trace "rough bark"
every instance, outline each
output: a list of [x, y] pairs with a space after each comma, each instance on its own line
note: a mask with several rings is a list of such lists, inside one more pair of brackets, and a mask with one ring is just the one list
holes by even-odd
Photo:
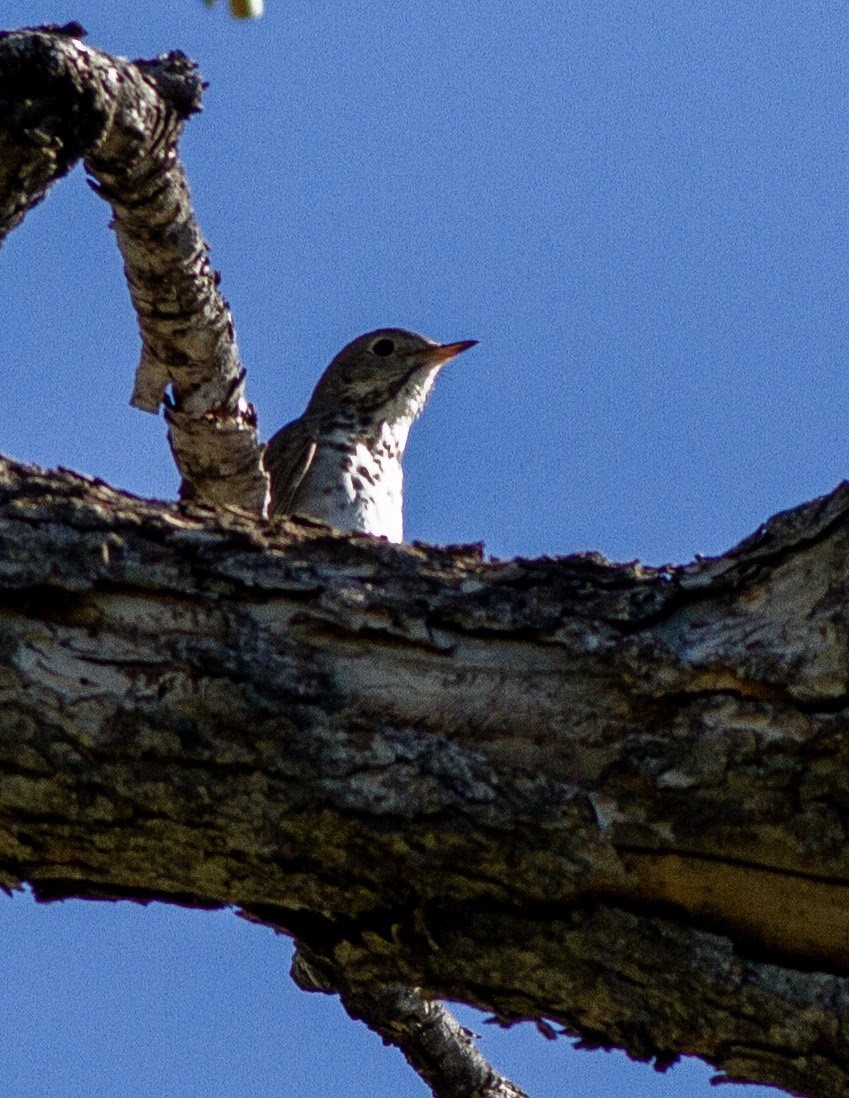
[[474, 546], [443, 550], [338, 535], [304, 522], [275, 522], [137, 500], [65, 473], [49, 475], [7, 463], [0, 481], [0, 878], [9, 888], [27, 880], [42, 898], [88, 895], [158, 898], [199, 906], [236, 904], [246, 916], [284, 929], [344, 975], [350, 1000], [377, 984], [401, 984], [489, 1009], [499, 1020], [534, 1019], [578, 1036], [585, 1046], [619, 1047], [663, 1067], [681, 1053], [698, 1054], [735, 1079], [770, 1083], [806, 1095], [849, 1095], [847, 775], [849, 486], [773, 520], [727, 556], [665, 571], [610, 564], [597, 556], [485, 563]]
[[28, 209], [42, 199], [48, 187], [84, 157], [95, 191], [108, 201], [142, 340], [142, 353], [132, 400], [137, 407], [154, 412], [165, 402], [171, 449], [182, 478], [180, 498], [240, 506], [261, 513], [267, 497], [268, 479], [262, 468], [255, 412], [247, 400], [230, 309], [217, 290], [218, 277], [209, 264], [207, 245], [192, 211], [187, 181], [176, 151], [184, 120], [199, 110], [202, 84], [195, 65], [177, 50], [154, 61], [127, 61], [88, 47], [78, 39], [85, 33], [77, 23], [63, 28], [30, 29], [0, 35], [0, 239], [19, 223]]

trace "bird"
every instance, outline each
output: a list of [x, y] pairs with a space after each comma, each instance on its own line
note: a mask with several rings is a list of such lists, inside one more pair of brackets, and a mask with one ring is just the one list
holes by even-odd
[[403, 482], [402, 461], [412, 424], [420, 416], [441, 368], [457, 355], [478, 344], [475, 339], [443, 344], [402, 328], [384, 328], [359, 336], [343, 348], [324, 371], [302, 416], [283, 427], [268, 441], [263, 458], [270, 480], [270, 515], [299, 514], [342, 530], [363, 532], [397, 542], [403, 542]]

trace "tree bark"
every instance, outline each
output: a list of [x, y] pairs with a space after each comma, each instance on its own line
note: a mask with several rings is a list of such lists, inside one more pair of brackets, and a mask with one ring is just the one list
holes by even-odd
[[620, 1047], [663, 1068], [683, 1052], [702, 1056], [733, 1079], [774, 1084], [799, 1095], [849, 1095], [847, 778], [849, 486], [774, 519], [726, 556], [662, 570], [609, 563], [595, 555], [503, 563], [482, 561], [478, 547], [395, 546], [363, 536], [345, 537], [304, 521], [266, 523], [236, 514], [138, 500], [68, 473], [48, 474], [7, 462], [0, 480], [0, 878], [10, 888], [29, 881], [39, 897], [122, 896], [204, 906], [235, 905], [248, 917], [281, 928], [344, 974], [350, 1001], [376, 985], [406, 985], [488, 1009], [501, 1021], [548, 1020], [589, 1047]]

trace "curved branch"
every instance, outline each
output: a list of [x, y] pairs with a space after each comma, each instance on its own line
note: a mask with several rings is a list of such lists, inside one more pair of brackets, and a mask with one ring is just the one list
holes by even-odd
[[349, 996], [384, 983], [487, 1008], [503, 1021], [551, 1019], [588, 1046], [617, 1046], [663, 1067], [681, 1053], [700, 1055], [734, 1078], [832, 1098], [849, 1094], [849, 1051], [843, 1034], [849, 1008], [849, 856], [846, 843], [849, 758], [849, 487], [777, 518], [727, 556], [665, 571], [613, 565], [596, 556], [499, 564], [483, 562], [474, 547], [438, 550], [342, 536], [302, 521], [275, 524], [137, 500], [67, 474], [49, 476], [8, 463], [0, 476], [0, 876], [8, 887], [28, 880], [39, 896], [128, 895], [202, 905], [236, 904], [247, 916], [284, 929], [343, 974]]
[[170, 446], [182, 478], [181, 498], [234, 505], [262, 513], [269, 481], [262, 467], [255, 412], [247, 400], [230, 310], [217, 289], [218, 276], [209, 266], [208, 249], [192, 211], [187, 183], [176, 147], [185, 120], [200, 108], [201, 81], [194, 64], [177, 51], [153, 61], [132, 62], [103, 53], [78, 41], [83, 29], [74, 23], [65, 29], [51, 27], [9, 33], [0, 38], [0, 229], [11, 230], [55, 181], [83, 156], [97, 191], [109, 204], [142, 339], [142, 355], [132, 401], [137, 407], [156, 412], [170, 385], [167, 413]]

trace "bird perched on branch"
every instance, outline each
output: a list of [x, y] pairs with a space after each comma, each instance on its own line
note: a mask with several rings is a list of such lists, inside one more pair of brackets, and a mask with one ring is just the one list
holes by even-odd
[[441, 345], [413, 332], [390, 327], [362, 335], [346, 346], [332, 361], [320, 379], [303, 415], [278, 431], [267, 444], [264, 460], [271, 480], [271, 514], [301, 514], [342, 529], [381, 535], [396, 543], [403, 540], [402, 461], [411, 425], [420, 415], [441, 368], [455, 356], [477, 344], [474, 339]]

